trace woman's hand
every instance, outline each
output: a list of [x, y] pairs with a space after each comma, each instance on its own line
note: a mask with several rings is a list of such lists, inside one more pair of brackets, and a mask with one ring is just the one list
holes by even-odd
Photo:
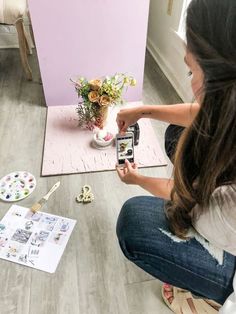
[[116, 121], [119, 129], [119, 132], [122, 134], [126, 132], [128, 127], [131, 125], [136, 123], [139, 119], [140, 118], [139, 107], [134, 108], [122, 109], [121, 109], [117, 115]]
[[121, 168], [117, 164], [116, 169], [118, 174], [122, 182], [129, 184], [138, 185], [142, 188], [149, 192], [153, 195], [164, 199], [169, 200], [171, 199], [171, 192], [173, 188], [174, 184], [173, 179], [161, 178], [155, 178], [144, 176], [138, 173], [138, 169], [137, 164], [132, 164], [127, 160], [125, 160], [125, 166]]
[[138, 179], [140, 176], [138, 172], [138, 168], [136, 163], [132, 164], [127, 160], [125, 160], [125, 165], [124, 167], [120, 167], [117, 165], [116, 164], [116, 169], [119, 176], [122, 182], [123, 182], [126, 184], [132, 184], [137, 185], [138, 183]]

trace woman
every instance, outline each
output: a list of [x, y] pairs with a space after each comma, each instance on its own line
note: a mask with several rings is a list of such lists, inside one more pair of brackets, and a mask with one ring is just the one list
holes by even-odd
[[[186, 25], [187, 45], [185, 61], [189, 68], [192, 79], [192, 87], [197, 103], [165, 106], [144, 106], [120, 111], [116, 119], [121, 133], [125, 132], [128, 126], [145, 117], [162, 120], [178, 126], [168, 127], [166, 145], [167, 151], [174, 164], [174, 172], [173, 179], [150, 178], [139, 174], [136, 165], [131, 165], [127, 160], [124, 168], [117, 167], [118, 175], [125, 184], [137, 184], [151, 193], [154, 197], [143, 196], [130, 199], [123, 205], [117, 224], [117, 234], [121, 248], [127, 258], [155, 277], [168, 284], [163, 285], [163, 297], [169, 307], [176, 313], [216, 313], [221, 305], [226, 304], [221, 308], [222, 313], [236, 313], [233, 296], [227, 300], [233, 290], [233, 279], [236, 267], [236, 101], [236, 0], [193, 0], [188, 7]], [[192, 291], [193, 296], [188, 291]]]

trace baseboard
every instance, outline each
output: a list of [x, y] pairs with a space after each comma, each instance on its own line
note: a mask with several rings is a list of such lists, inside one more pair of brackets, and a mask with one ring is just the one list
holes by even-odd
[[[172, 65], [170, 63], [165, 56], [164, 57], [159, 49], [159, 48], [154, 45], [150, 38], [148, 38], [147, 43], [147, 48], [150, 53], [169, 81], [176, 91], [180, 97], [184, 102], [191, 102], [193, 98], [192, 92], [190, 88], [190, 86], [187, 75], [187, 71], [184, 67], [181, 74], [180, 73], [174, 69]], [[175, 64], [177, 63], [179, 58], [179, 62], [182, 62], [181, 58], [185, 57], [183, 56], [181, 52], [177, 53], [179, 54], [175, 54]]]

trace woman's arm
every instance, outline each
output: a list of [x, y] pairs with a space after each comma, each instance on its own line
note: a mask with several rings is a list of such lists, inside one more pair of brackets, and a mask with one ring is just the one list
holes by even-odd
[[185, 127], [187, 127], [192, 123], [196, 116], [199, 111], [200, 107], [198, 103], [182, 103], [184, 104], [166, 105], [146, 105], [139, 109], [141, 117], [148, 117], [150, 118], [159, 120], [173, 124]]
[[162, 198], [166, 200], [170, 200], [170, 197], [173, 186], [173, 179], [159, 178], [148, 177], [146, 176], [140, 175], [138, 178], [137, 183], [138, 185], [149, 192], [154, 196]]
[[149, 118], [158, 120], [185, 127], [189, 126], [195, 118], [199, 111], [200, 107], [198, 103], [182, 103], [184, 104], [166, 105], [146, 105], [133, 108], [123, 109], [117, 114], [117, 123], [119, 128], [121, 132], [126, 132], [128, 126], [136, 122], [142, 118]]
[[171, 189], [172, 191], [173, 185], [173, 181], [172, 179], [160, 178], [156, 178], [144, 176], [138, 173], [137, 169], [138, 169], [136, 164], [131, 164], [127, 159], [125, 162], [125, 167], [120, 169], [117, 165], [117, 172], [122, 182], [129, 184], [138, 185], [149, 192], [155, 196], [168, 200], [170, 199]]

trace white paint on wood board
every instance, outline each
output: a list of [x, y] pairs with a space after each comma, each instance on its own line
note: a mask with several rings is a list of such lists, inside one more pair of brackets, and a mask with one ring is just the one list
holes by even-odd
[[[52, 175], [103, 171], [114, 170], [116, 162], [116, 148], [113, 146], [105, 150], [98, 150], [92, 146], [93, 132], [89, 130], [78, 128], [78, 120], [76, 112], [76, 106], [53, 106], [48, 108], [46, 131], [44, 149], [42, 172], [42, 176]], [[149, 119], [143, 119], [139, 121], [140, 131], [140, 142], [138, 146], [135, 146], [134, 156], [136, 161], [140, 167], [146, 167], [163, 166], [168, 165], [166, 161], [155, 134]], [[115, 135], [118, 131], [116, 123], [116, 115], [119, 110], [119, 106], [110, 109], [109, 120], [107, 126], [108, 130]], [[131, 106], [140, 105], [140, 103], [132, 103]]]

